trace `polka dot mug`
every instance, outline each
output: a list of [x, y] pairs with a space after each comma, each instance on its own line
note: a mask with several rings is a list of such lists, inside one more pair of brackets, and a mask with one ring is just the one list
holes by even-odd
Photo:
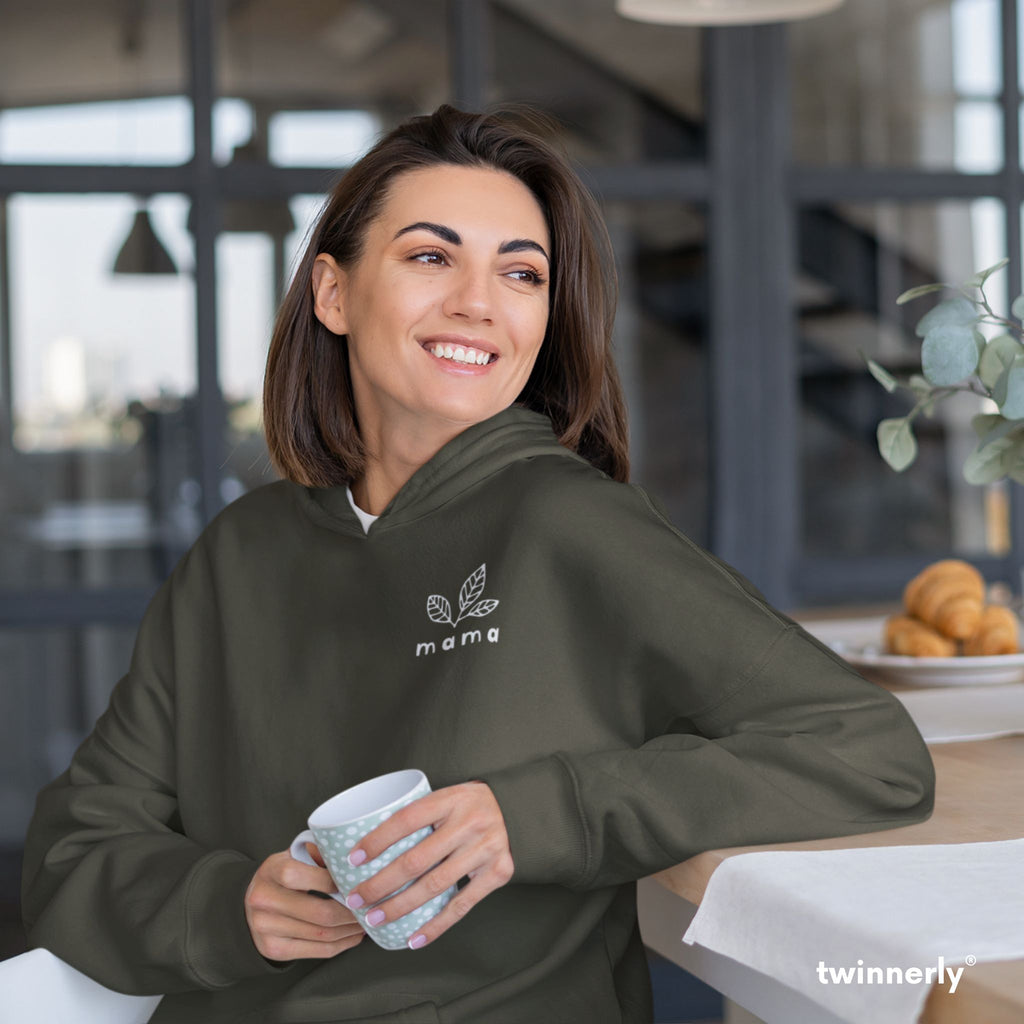
[[[309, 829], [296, 836], [290, 847], [291, 857], [308, 864], [315, 864], [304, 845], [310, 841], [317, 846], [339, 891], [330, 895], [344, 904], [345, 895], [432, 832], [430, 825], [418, 830], [389, 847], [377, 857], [356, 867], [349, 865], [348, 856], [359, 840], [397, 811], [432, 791], [423, 771], [411, 769], [394, 772], [368, 780], [333, 796], [314, 810], [308, 819]], [[378, 903], [363, 906], [353, 912], [369, 936], [384, 949], [404, 949], [414, 933], [443, 909], [457, 890], [454, 886], [399, 919], [373, 927], [366, 923], [366, 916]]]

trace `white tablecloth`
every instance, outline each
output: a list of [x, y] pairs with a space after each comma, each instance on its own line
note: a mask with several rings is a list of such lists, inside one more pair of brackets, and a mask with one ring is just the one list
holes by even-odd
[[705, 896], [682, 941], [694, 942], [758, 970], [805, 994], [851, 1024], [914, 1024], [934, 983], [952, 993], [975, 962], [1024, 958], [1024, 839], [1003, 842], [802, 852], [776, 851], [748, 853], [728, 858], [713, 872]]

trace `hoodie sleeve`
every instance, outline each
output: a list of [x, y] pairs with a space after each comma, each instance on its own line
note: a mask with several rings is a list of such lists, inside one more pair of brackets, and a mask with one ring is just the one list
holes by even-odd
[[[154, 597], [140, 629], [129, 672], [115, 688], [109, 706], [64, 773], [40, 793], [26, 841], [22, 891], [23, 913], [30, 947], [44, 947], [93, 978], [118, 991], [145, 995], [217, 987], [278, 970], [258, 953], [244, 918], [244, 894], [258, 865], [238, 851], [205, 849], [185, 836], [176, 792], [175, 704], [172, 680], [174, 632], [196, 625], [192, 619], [181, 621], [183, 608], [193, 607], [192, 615], [203, 615], [202, 602], [194, 597], [205, 588], [194, 552]], [[189, 575], [187, 602], [176, 595]]]
[[561, 545], [575, 550], [576, 570], [586, 574], [591, 603], [588, 616], [594, 639], [614, 634], [627, 647], [619, 687], [643, 702], [649, 721], [661, 723], [631, 749], [563, 752], [483, 774], [504, 813], [518, 883], [556, 883], [578, 890], [621, 884], [663, 869], [707, 849], [855, 834], [904, 825], [927, 818], [933, 805], [934, 773], [928, 750], [902, 705], [887, 691], [863, 679], [833, 653], [773, 609], [739, 575], [677, 533], [639, 489], [627, 489], [647, 505], [643, 513], [603, 522], [582, 506], [572, 518], [578, 537]]

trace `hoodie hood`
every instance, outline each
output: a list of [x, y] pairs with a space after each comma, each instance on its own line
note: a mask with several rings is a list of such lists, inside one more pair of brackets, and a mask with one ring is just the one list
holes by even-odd
[[[480, 482], [516, 462], [540, 456], [556, 455], [586, 463], [585, 459], [560, 444], [547, 416], [521, 407], [512, 406], [487, 419], [466, 429], [445, 445], [410, 477], [370, 528], [370, 533], [379, 533], [394, 526], [413, 521], [433, 511]], [[319, 511], [318, 519], [333, 528], [363, 535], [363, 530], [349, 503], [345, 485], [326, 488], [304, 488], [306, 497]], [[331, 521], [324, 522], [323, 512]]]

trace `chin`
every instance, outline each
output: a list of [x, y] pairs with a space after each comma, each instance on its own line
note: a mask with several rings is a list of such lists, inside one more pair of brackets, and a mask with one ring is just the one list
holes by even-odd
[[505, 400], [482, 401], [478, 398], [471, 400], [454, 398], [450, 400], [435, 403], [430, 411], [433, 415], [450, 422], [469, 426], [481, 422], [490, 418], [503, 410], [513, 403], [514, 399]]
[[503, 410], [506, 406], [494, 406], [482, 407], [476, 406], [450, 407], [437, 411], [436, 415], [449, 422], [467, 427], [485, 421]]

